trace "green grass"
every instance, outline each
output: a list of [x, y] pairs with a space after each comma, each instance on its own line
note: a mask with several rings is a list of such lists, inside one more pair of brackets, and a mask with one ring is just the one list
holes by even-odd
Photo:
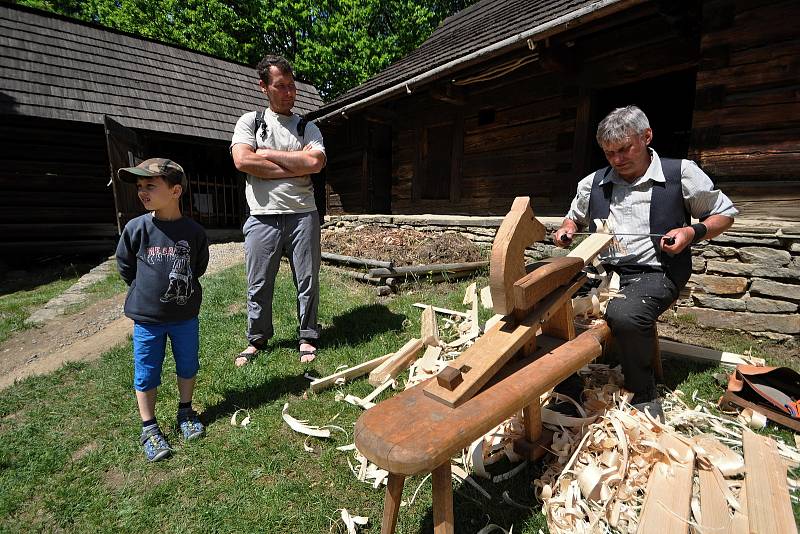
[[24, 322], [33, 312], [44, 305], [52, 298], [62, 293], [77, 281], [78, 277], [68, 275], [57, 280], [44, 284], [32, 289], [18, 291], [11, 293], [0, 295], [0, 344], [4, 341], [15, 331], [22, 330], [28, 328]]
[[[194, 403], [207, 425], [207, 437], [193, 443], [181, 443], [172, 422], [177, 405], [173, 363], [167, 358], [156, 412], [175, 449], [174, 457], [156, 464], [145, 463], [138, 442], [139, 422], [132, 390], [131, 343], [107, 352], [98, 362], [67, 365], [50, 375], [28, 379], [0, 392], [0, 531], [136, 532], [140, 531], [314, 533], [328, 532], [339, 507], [370, 518], [370, 524], [359, 532], [379, 533], [384, 491], [358, 482], [347, 466], [348, 455], [335, 448], [353, 442], [352, 427], [362, 410], [334, 400], [337, 387], [317, 394], [306, 393], [305, 367], [299, 363], [295, 341], [295, 293], [285, 264], [279, 274], [275, 302], [275, 335], [266, 354], [244, 369], [234, 369], [231, 357], [245, 346], [244, 269], [240, 265], [205, 280], [201, 325], [201, 366]], [[388, 300], [374, 297], [374, 289], [323, 271], [320, 319], [324, 327], [320, 356], [310, 369], [321, 377], [333, 372], [339, 364], [351, 365], [394, 350], [419, 332], [420, 310], [411, 306], [417, 301], [460, 310], [463, 291], [471, 280], [431, 286], [420, 282]], [[540, 467], [531, 465], [524, 472], [502, 484], [481, 483], [493, 498], [488, 502], [469, 486], [455, 485], [456, 532], [476, 532], [490, 521], [523, 534], [547, 530], [530, 485]], [[432, 532], [431, 487], [428, 479], [412, 506], [401, 508], [397, 533]], [[288, 402], [290, 414], [320, 426], [333, 420], [349, 434], [334, 432], [331, 439], [308, 439], [315, 452], [304, 452], [304, 436], [291, 431], [281, 420], [281, 407]], [[667, 366], [678, 386], [701, 389], [712, 398], [719, 393], [708, 386], [711, 369], [688, 367], [679, 372]], [[246, 428], [234, 428], [228, 421], [237, 408], [248, 409], [253, 422]], [[362, 378], [339, 389], [362, 397], [373, 389]], [[520, 510], [502, 502], [504, 490], [517, 502], [533, 504], [533, 511]], [[423, 477], [408, 478], [403, 497], [407, 501]], [[486, 284], [486, 277], [479, 277], [478, 288]]]

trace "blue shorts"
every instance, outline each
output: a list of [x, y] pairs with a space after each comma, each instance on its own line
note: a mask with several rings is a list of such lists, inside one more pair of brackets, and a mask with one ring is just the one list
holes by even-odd
[[148, 324], [135, 322], [133, 333], [134, 371], [134, 388], [138, 391], [147, 391], [159, 386], [161, 382], [161, 373], [165, 355], [167, 336], [170, 339], [178, 377], [187, 379], [192, 378], [196, 375], [199, 369], [199, 322], [197, 317], [185, 321], [154, 324]]

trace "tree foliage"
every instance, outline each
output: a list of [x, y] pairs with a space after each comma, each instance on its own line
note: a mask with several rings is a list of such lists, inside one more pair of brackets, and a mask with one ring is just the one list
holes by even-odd
[[19, 0], [20, 4], [50, 11], [162, 41], [181, 45], [227, 59], [254, 65], [265, 53], [282, 54], [292, 62], [298, 77], [315, 85], [323, 97], [328, 100], [361, 83], [415, 48], [428, 37], [443, 19], [471, 4], [474, 0], [84, 0]]

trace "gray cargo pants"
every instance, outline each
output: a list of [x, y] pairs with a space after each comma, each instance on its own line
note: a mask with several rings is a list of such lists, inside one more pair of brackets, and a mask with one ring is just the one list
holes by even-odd
[[248, 284], [248, 341], [253, 347], [262, 348], [273, 335], [272, 310], [275, 280], [283, 253], [288, 257], [297, 291], [297, 312], [299, 323], [299, 339], [312, 343], [319, 338], [318, 312], [319, 296], [320, 244], [320, 225], [318, 211], [306, 213], [250, 216], [243, 226], [245, 241], [245, 255]]

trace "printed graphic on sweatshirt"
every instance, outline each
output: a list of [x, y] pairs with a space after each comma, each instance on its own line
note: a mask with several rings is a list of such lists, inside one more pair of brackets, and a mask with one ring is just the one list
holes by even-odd
[[190, 263], [190, 247], [187, 241], [181, 240], [175, 244], [175, 247], [161, 247], [159, 251], [154, 251], [153, 255], [148, 250], [148, 258], [151, 262], [165, 259], [165, 249], [172, 249], [173, 264], [169, 276], [169, 284], [165, 293], [160, 297], [160, 301], [165, 303], [174, 302], [179, 305], [185, 305], [187, 301], [193, 292], [192, 283], [192, 273]]

